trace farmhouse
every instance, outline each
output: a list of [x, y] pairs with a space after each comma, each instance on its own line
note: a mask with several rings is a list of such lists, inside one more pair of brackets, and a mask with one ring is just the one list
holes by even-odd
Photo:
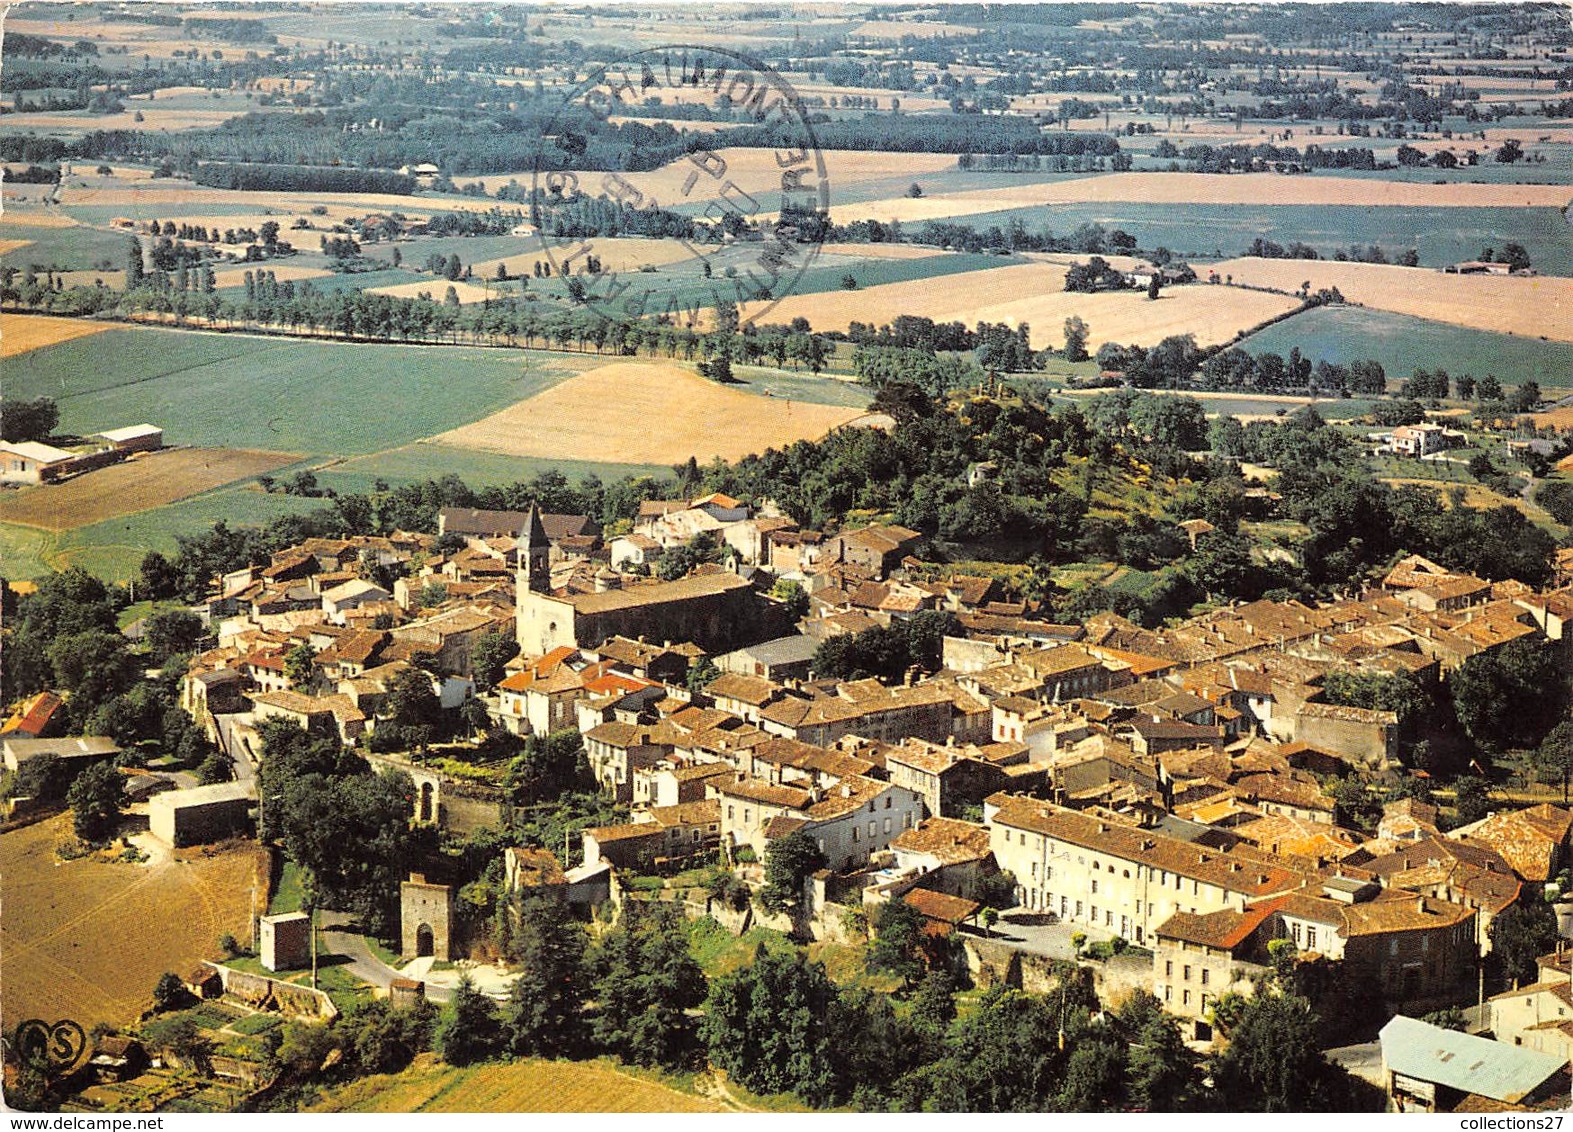
[[250, 812], [256, 801], [256, 785], [250, 781], [223, 783], [167, 792], [154, 796], [149, 802], [149, 826], [154, 836], [174, 847], [217, 841], [246, 832], [250, 827]]
[[1400, 426], [1386, 436], [1386, 444], [1389, 450], [1399, 454], [1414, 457], [1424, 457], [1455, 446], [1456, 442], [1462, 439], [1461, 435], [1429, 422]]
[[0, 482], [27, 484], [39, 484], [52, 482], [68, 471], [77, 459], [77, 454], [47, 444], [30, 442], [0, 443]]

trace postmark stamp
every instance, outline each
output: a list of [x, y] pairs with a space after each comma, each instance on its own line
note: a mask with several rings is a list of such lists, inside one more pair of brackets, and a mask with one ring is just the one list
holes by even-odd
[[[753, 56], [712, 46], [673, 45], [634, 52], [596, 68], [567, 98], [544, 132], [534, 171], [531, 213], [551, 274], [566, 280], [573, 301], [617, 321], [654, 317], [693, 326], [700, 309], [727, 301], [748, 307], [740, 322], [757, 322], [795, 288], [816, 257], [821, 240], [812, 216], [828, 210], [831, 183], [802, 98], [776, 70]], [[586, 124], [635, 115], [652, 98], [708, 107], [710, 120], [770, 128], [769, 160], [738, 161], [696, 139], [677, 160], [675, 176], [652, 177], [595, 168]], [[694, 258], [662, 275], [628, 270], [624, 257], [605, 263], [598, 249], [614, 233], [659, 235], [680, 240]]]
[[11, 1050], [19, 1063], [36, 1065], [47, 1070], [51, 1076], [61, 1076], [77, 1068], [88, 1054], [87, 1036], [81, 1025], [71, 1019], [61, 1019], [51, 1023], [41, 1019], [29, 1019], [19, 1024], [15, 1031]]

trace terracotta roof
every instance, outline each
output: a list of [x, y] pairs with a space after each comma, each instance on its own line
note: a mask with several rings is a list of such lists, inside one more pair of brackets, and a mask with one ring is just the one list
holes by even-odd
[[545, 849], [537, 848], [511, 847], [508, 851], [514, 866], [513, 872], [519, 887], [530, 888], [560, 885], [566, 881], [561, 865], [555, 854]]
[[664, 828], [695, 825], [706, 825], [719, 823], [721, 816], [721, 807], [719, 799], [712, 798], [706, 800], [683, 803], [667, 806], [652, 807], [647, 811], [657, 824]]
[[1204, 914], [1177, 912], [1156, 929], [1160, 940], [1166, 938], [1231, 951], [1248, 939], [1277, 908], [1281, 902], [1275, 899], [1261, 902], [1242, 911], [1227, 909]]
[[1046, 803], [1011, 795], [993, 795], [988, 801], [999, 806], [992, 824], [1039, 833], [1107, 855], [1141, 863], [1250, 896], [1267, 896], [1298, 885], [1303, 877], [1280, 866], [1259, 851], [1235, 849], [1225, 853], [1151, 831], [1102, 820]]
[[705, 692], [712, 697], [731, 699], [754, 706], [762, 706], [785, 690], [781, 686], [763, 677], [739, 673], [723, 673], [706, 686]]
[[918, 887], [912, 889], [902, 897], [903, 901], [921, 913], [925, 918], [953, 926], [961, 924], [978, 913], [983, 906], [979, 902], [923, 888]]
[[890, 845], [896, 850], [934, 857], [943, 865], [984, 859], [991, 854], [990, 835], [987, 827], [969, 822], [943, 817], [929, 817], [920, 822], [916, 828], [904, 831]]
[[695, 574], [672, 582], [661, 582], [599, 593], [575, 594], [556, 599], [571, 604], [579, 614], [594, 614], [701, 598], [751, 588], [751, 584], [734, 573]]
[[36, 738], [40, 736], [63, 701], [52, 692], [42, 691], [24, 702], [0, 727], [0, 735], [15, 734]]

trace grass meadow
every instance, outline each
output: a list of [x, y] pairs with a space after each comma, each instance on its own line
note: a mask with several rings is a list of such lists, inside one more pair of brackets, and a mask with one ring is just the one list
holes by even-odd
[[31, 352], [7, 363], [7, 396], [55, 398], [61, 409], [61, 430], [83, 432], [146, 421], [163, 426], [168, 443], [256, 448], [343, 456], [381, 451], [453, 428], [539, 392], [602, 360], [586, 355], [459, 347], [356, 344], [136, 327], [113, 331]]
[[1453, 374], [1494, 375], [1510, 386], [1532, 379], [1544, 386], [1565, 386], [1573, 372], [1573, 345], [1481, 331], [1414, 317], [1345, 306], [1315, 308], [1264, 329], [1241, 342], [1240, 347], [1253, 354], [1272, 352], [1287, 356], [1293, 346], [1312, 359], [1343, 363], [1363, 358], [1376, 358], [1394, 380], [1409, 376], [1415, 368], [1444, 369]]
[[1175, 255], [1195, 260], [1233, 257], [1244, 251], [1257, 236], [1284, 244], [1298, 239], [1328, 256], [1353, 244], [1378, 244], [1391, 253], [1414, 247], [1423, 266], [1437, 267], [1478, 257], [1484, 247], [1500, 248], [1510, 240], [1529, 248], [1533, 263], [1543, 274], [1573, 275], [1573, 230], [1555, 208], [1448, 208], [1445, 224], [1439, 224], [1435, 210], [1402, 206], [1384, 207], [1077, 202], [958, 216], [958, 220], [980, 231], [1020, 218], [1032, 232], [1047, 228], [1062, 236], [1083, 224], [1096, 223], [1133, 234], [1141, 248], [1168, 247]]

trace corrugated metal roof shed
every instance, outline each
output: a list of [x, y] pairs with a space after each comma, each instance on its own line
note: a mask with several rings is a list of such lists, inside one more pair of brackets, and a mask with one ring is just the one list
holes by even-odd
[[1379, 1032], [1384, 1066], [1389, 1071], [1508, 1103], [1519, 1102], [1567, 1064], [1557, 1056], [1444, 1029], [1401, 1015], [1393, 1017]]

